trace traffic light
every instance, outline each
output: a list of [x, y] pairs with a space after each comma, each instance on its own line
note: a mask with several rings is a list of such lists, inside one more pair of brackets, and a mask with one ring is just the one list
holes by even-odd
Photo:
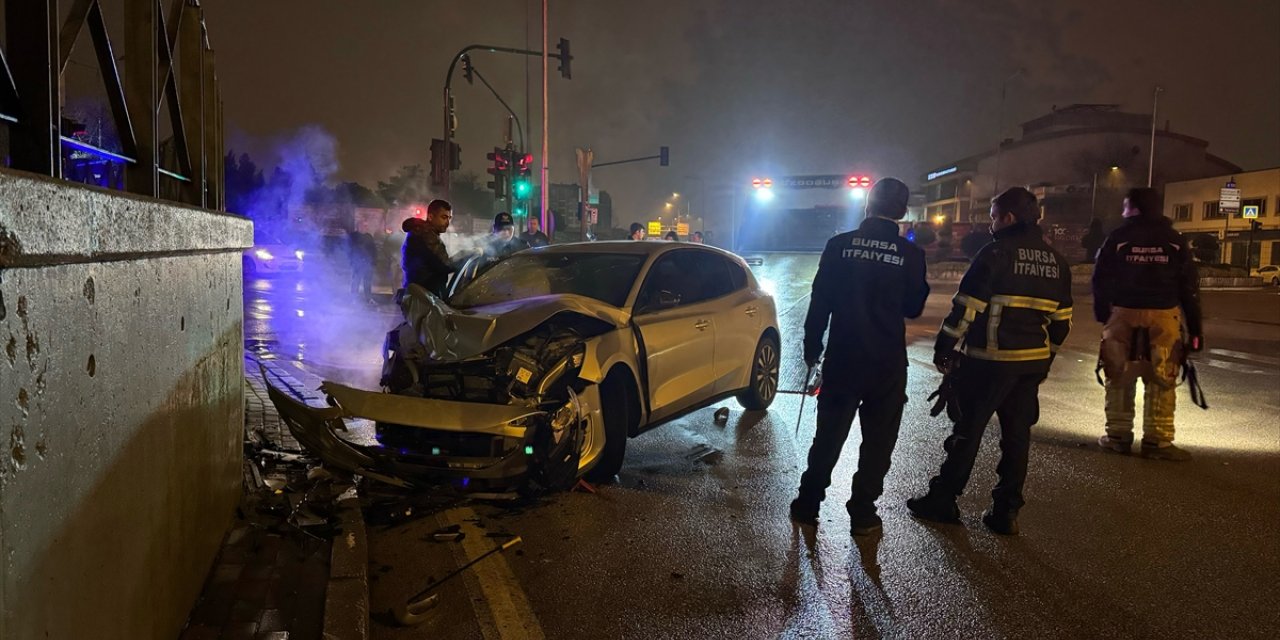
[[1262, 225], [1259, 221], [1255, 220], [1250, 220], [1250, 231], [1258, 231], [1262, 229]]
[[572, 57], [570, 53], [570, 42], [564, 38], [560, 38], [557, 47], [560, 64], [558, 68], [563, 78], [567, 79], [571, 79], [571, 63]]
[[474, 84], [474, 70], [469, 56], [463, 55], [461, 59], [463, 66], [463, 75], [468, 84]]
[[444, 140], [439, 139], [432, 139], [430, 146], [430, 175], [433, 186], [441, 186], [444, 182], [444, 175], [447, 170], [448, 162], [448, 158], [446, 157]]
[[661, 146], [659, 155], [660, 165], [664, 167], [669, 165], [669, 147], [665, 146]]
[[533, 162], [533, 158], [532, 154], [521, 154], [515, 157], [515, 176], [512, 186], [512, 192], [514, 197], [518, 199], [524, 199], [530, 197], [532, 193], [531, 171]]
[[489, 189], [493, 190], [496, 199], [506, 198], [507, 190], [508, 173], [510, 165], [506, 150], [495, 146], [493, 152], [486, 154], [486, 158], [493, 164], [486, 171], [494, 177], [487, 185]]

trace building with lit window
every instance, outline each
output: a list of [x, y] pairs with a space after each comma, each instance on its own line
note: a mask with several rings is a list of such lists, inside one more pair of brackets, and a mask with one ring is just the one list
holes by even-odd
[[[925, 217], [936, 224], [953, 226], [956, 238], [964, 235], [972, 223], [988, 224], [989, 200], [999, 191], [1017, 185], [1031, 189], [1041, 199], [1047, 238], [1069, 257], [1084, 259], [1080, 240], [1093, 218], [1100, 218], [1108, 230], [1119, 223], [1121, 202], [1128, 188], [1147, 185], [1151, 134], [1151, 115], [1121, 112], [1117, 105], [1070, 105], [1021, 124], [1021, 138], [1004, 140], [997, 148], [939, 166], [924, 175]], [[1171, 131], [1168, 122], [1155, 132], [1155, 158], [1151, 184], [1158, 189], [1169, 182], [1195, 179], [1241, 171], [1239, 167], [1208, 152], [1207, 141]]]
[[[1165, 215], [1174, 221], [1174, 226], [1194, 242], [1198, 236], [1209, 235], [1216, 239], [1219, 250], [1218, 260], [1238, 266], [1246, 266], [1245, 256], [1252, 254], [1251, 266], [1280, 265], [1280, 167], [1262, 170], [1230, 173], [1202, 179], [1172, 182], [1165, 186], [1164, 199]], [[1240, 209], [1230, 216], [1222, 211], [1220, 204], [1221, 189], [1232, 181], [1240, 191]], [[1250, 220], [1259, 222], [1257, 230], [1251, 230]]]

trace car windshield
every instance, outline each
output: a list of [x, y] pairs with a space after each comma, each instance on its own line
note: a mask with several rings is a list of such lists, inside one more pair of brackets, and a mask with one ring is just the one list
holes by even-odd
[[449, 300], [451, 307], [462, 309], [551, 294], [575, 294], [593, 298], [614, 306], [622, 307], [645, 259], [644, 255], [632, 254], [532, 252], [519, 254], [498, 263], [480, 274]]

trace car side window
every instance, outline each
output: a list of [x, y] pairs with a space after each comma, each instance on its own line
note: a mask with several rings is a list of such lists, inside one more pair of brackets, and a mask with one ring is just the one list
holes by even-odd
[[731, 285], [730, 291], [737, 291], [746, 287], [747, 283], [747, 275], [745, 269], [737, 263], [722, 257], [720, 259], [726, 263], [728, 269]]
[[723, 295], [732, 290], [731, 278], [724, 260], [709, 252], [694, 250], [681, 250], [668, 253], [660, 257], [650, 269], [636, 302], [636, 310], [643, 311], [693, 304]]

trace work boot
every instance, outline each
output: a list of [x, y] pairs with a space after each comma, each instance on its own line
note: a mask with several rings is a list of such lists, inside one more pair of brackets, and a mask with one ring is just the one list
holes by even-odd
[[791, 520], [799, 524], [813, 526], [817, 526], [818, 520], [818, 505], [810, 503], [799, 498], [797, 498], [790, 503], [790, 516]]
[[874, 512], [862, 513], [855, 515], [851, 514], [851, 533], [855, 536], [865, 536], [877, 533], [882, 530], [882, 519]]
[[1003, 511], [992, 507], [984, 512], [982, 518], [982, 522], [988, 529], [997, 534], [1009, 536], [1018, 535], [1019, 531], [1016, 512]]
[[866, 505], [849, 503], [845, 505], [850, 516], [851, 526], [851, 533], [856, 536], [865, 536], [879, 532], [882, 528], [882, 520], [877, 514], [874, 504]]
[[911, 515], [919, 519], [944, 524], [960, 524], [960, 514], [954, 496], [946, 496], [932, 492], [920, 497], [908, 499], [906, 504]]
[[1127, 442], [1105, 434], [1100, 436], [1097, 442], [1100, 447], [1106, 452], [1124, 454], [1126, 455], [1131, 453], [1132, 441]]
[[1168, 444], [1160, 446], [1143, 442], [1141, 448], [1141, 454], [1143, 458], [1158, 460], [1181, 461], [1187, 461], [1191, 459], [1191, 453], [1172, 444]]

